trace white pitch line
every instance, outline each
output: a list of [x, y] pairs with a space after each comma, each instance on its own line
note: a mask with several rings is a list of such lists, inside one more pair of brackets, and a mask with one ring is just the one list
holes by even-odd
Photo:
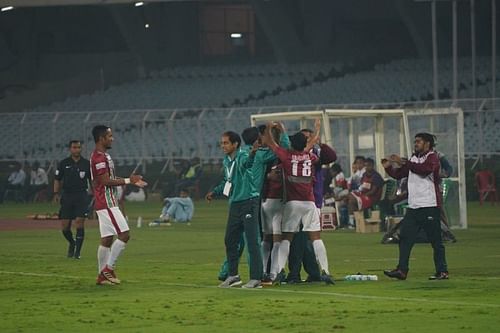
[[[256, 292], [280, 293], [293, 294], [315, 295], [322, 296], [334, 296], [355, 299], [395, 301], [414, 302], [430, 303], [463, 306], [470, 306], [487, 307], [500, 308], [500, 304], [482, 303], [461, 302], [438, 299], [413, 298], [409, 297], [398, 297], [382, 296], [368, 295], [344, 293], [332, 292], [310, 291], [268, 288], [258, 289], [252, 291]], [[0, 274], [21, 275], [25, 276], [46, 277], [51, 277], [75, 279], [87, 279], [86, 277], [65, 275], [40, 273], [22, 272], [0, 271]], [[208, 289], [221, 289], [216, 286], [212, 286], [193, 284], [174, 283], [164, 282], [160, 282], [157, 284], [167, 286], [191, 288]], [[246, 292], [251, 292], [251, 290], [242, 288], [228, 288], [228, 289]], [[127, 282], [134, 283], [139, 283], [142, 281], [132, 280], [127, 280]], [[488, 279], [494, 278], [493, 276]]]

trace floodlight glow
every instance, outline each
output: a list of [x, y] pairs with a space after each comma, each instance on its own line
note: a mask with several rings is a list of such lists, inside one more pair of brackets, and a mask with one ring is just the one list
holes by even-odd
[[147, 23], [145, 25], [146, 30], [147, 29], [151, 26]]
[[240, 33], [231, 33], [230, 37], [236, 39], [242, 38], [242, 34]]
[[5, 6], [7, 7], [2, 7], [1, 10], [1, 12], [9, 11], [14, 9], [14, 7], [12, 6]]
[[144, 2], [137, 2], [133, 5], [135, 5], [135, 7], [139, 7], [144, 5]]

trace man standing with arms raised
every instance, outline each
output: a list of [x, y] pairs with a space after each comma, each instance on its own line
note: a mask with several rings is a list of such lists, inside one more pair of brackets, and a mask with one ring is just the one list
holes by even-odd
[[415, 152], [408, 161], [396, 155], [392, 155], [387, 159], [383, 159], [382, 163], [387, 173], [392, 177], [398, 179], [408, 177], [408, 201], [409, 207], [401, 224], [399, 250], [399, 263], [396, 269], [383, 271], [386, 276], [405, 281], [409, 270], [409, 258], [419, 230], [423, 228], [433, 248], [435, 269], [436, 273], [428, 279], [433, 280], [443, 280], [448, 279], [448, 272], [445, 254], [445, 250], [442, 240], [440, 222], [440, 209], [442, 202], [440, 188], [440, 164], [438, 154], [434, 151], [435, 139], [434, 135], [427, 133], [418, 133], [415, 137]]
[[[91, 155], [90, 161], [95, 200], [95, 209], [98, 216], [101, 240], [98, 250], [98, 258], [99, 274], [96, 282], [98, 285], [111, 284], [119, 284], [120, 280], [116, 276], [114, 269], [116, 261], [124, 249], [129, 239], [129, 228], [126, 220], [118, 206], [118, 201], [115, 187], [130, 184], [140, 187], [144, 187], [148, 184], [142, 180], [142, 176], [133, 174], [128, 178], [117, 178], [115, 174], [115, 170], [113, 161], [107, 151], [112, 146], [113, 140], [113, 134], [111, 128], [103, 125], [98, 125], [93, 128], [92, 132], [95, 142], [95, 149]], [[117, 240], [113, 241], [113, 236], [117, 236]]]

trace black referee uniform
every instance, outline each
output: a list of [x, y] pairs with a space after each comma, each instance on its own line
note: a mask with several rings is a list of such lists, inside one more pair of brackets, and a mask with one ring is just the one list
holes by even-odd
[[[91, 178], [90, 171], [90, 162], [82, 157], [76, 162], [71, 156], [59, 162], [55, 175], [55, 179], [62, 182], [61, 205], [59, 216], [61, 220], [73, 220], [77, 218], [86, 218], [88, 213], [89, 200], [88, 191], [88, 184]], [[84, 238], [84, 231], [83, 227], [76, 230], [76, 240], [73, 240], [71, 229], [71, 224], [69, 224], [67, 229], [61, 231], [70, 244], [68, 252], [68, 257], [80, 258], [80, 253]]]

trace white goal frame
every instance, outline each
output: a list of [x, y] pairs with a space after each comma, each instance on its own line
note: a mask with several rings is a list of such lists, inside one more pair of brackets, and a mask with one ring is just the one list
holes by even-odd
[[[410, 124], [412, 117], [429, 117], [432, 125], [432, 116], [446, 115], [456, 117], [456, 131], [457, 149], [456, 153], [458, 158], [457, 167], [457, 176], [449, 179], [458, 183], [458, 200], [459, 218], [458, 225], [453, 226], [454, 228], [467, 229], [467, 216], [465, 170], [464, 147], [464, 121], [462, 108], [426, 108], [424, 109], [330, 109], [310, 111], [287, 112], [283, 112], [259, 114], [254, 114], [250, 116], [252, 126], [270, 121], [300, 121], [300, 128], [305, 128], [307, 122], [318, 118], [322, 119], [322, 141], [334, 147], [336, 142], [333, 142], [330, 120], [345, 118], [350, 119], [349, 124], [349, 165], [353, 164], [355, 156], [353, 125], [352, 118], [369, 117], [375, 118], [374, 149], [375, 147], [376, 169], [384, 175], [384, 171], [379, 162], [387, 154], [395, 152], [385, 152], [384, 143], [386, 139], [384, 134], [384, 117], [400, 117], [400, 123], [399, 154], [402, 156], [410, 156], [412, 151], [412, 145], [413, 141], [411, 137]], [[432, 128], [428, 130], [432, 133]]]

